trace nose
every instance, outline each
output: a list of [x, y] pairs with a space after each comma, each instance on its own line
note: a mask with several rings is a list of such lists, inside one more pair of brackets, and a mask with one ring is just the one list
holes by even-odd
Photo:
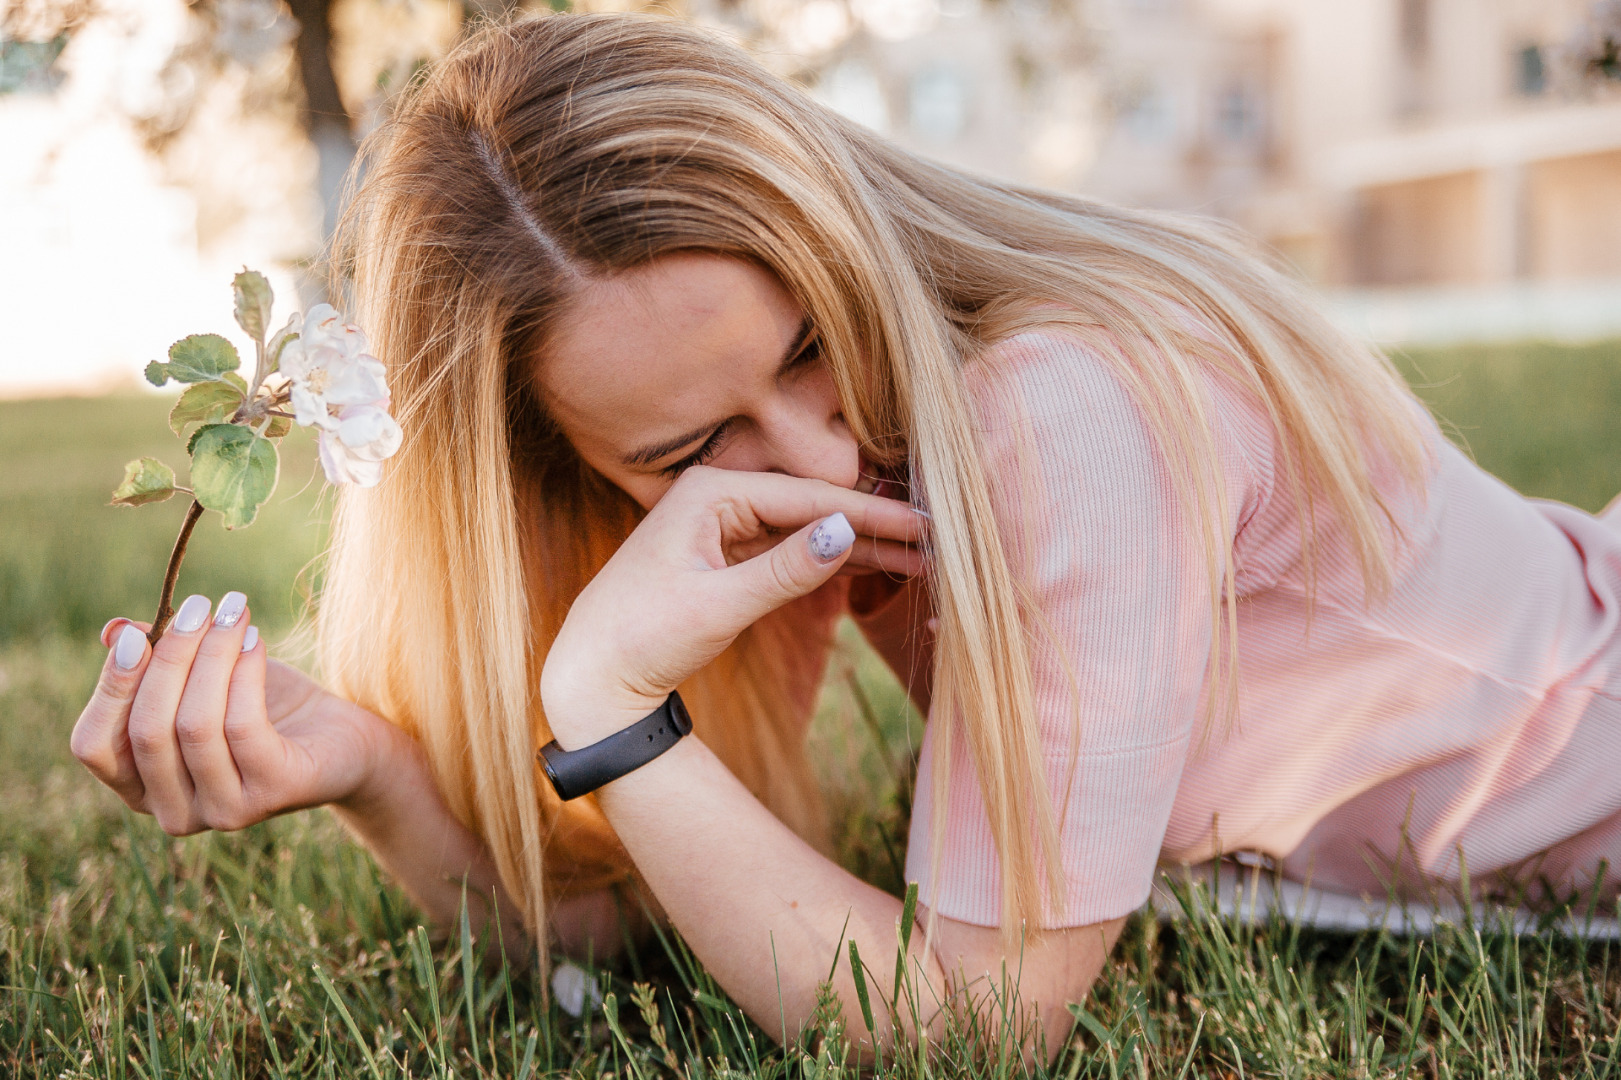
[[859, 447], [835, 402], [831, 409], [784, 408], [762, 425], [766, 454], [765, 471], [821, 480], [847, 488], [854, 486], [859, 478]]

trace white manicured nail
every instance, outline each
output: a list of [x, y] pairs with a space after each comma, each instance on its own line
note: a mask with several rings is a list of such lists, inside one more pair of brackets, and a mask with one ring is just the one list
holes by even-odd
[[146, 636], [136, 625], [126, 623], [121, 629], [115, 643], [114, 652], [115, 665], [120, 669], [127, 671], [133, 669], [139, 664], [145, 652]]
[[214, 626], [221, 628], [230, 628], [235, 626], [240, 619], [246, 607], [246, 598], [243, 593], [236, 591], [230, 591], [222, 597], [214, 618]]
[[208, 597], [198, 594], [187, 598], [180, 607], [174, 619], [173, 627], [176, 632], [185, 633], [195, 632], [203, 626], [207, 619], [211, 606], [211, 602]]
[[834, 560], [850, 548], [855, 538], [854, 530], [841, 511], [825, 519], [814, 528], [807, 538], [811, 555], [823, 563]]
[[241, 652], [246, 653], [252, 651], [257, 645], [259, 638], [259, 633], [256, 626], [250, 625], [247, 629], [244, 636]]

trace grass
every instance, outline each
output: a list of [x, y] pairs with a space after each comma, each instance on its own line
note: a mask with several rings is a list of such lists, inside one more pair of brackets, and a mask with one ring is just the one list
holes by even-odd
[[[547, 1005], [531, 977], [484, 958], [462, 934], [429, 935], [409, 905], [322, 812], [288, 816], [239, 833], [172, 840], [97, 786], [66, 754], [67, 735], [103, 658], [94, 634], [109, 616], [149, 612], [181, 506], [118, 510], [102, 505], [124, 459], [145, 452], [179, 463], [179, 447], [162, 429], [163, 400], [140, 397], [0, 404], [0, 986], [0, 1075], [139, 1078], [226, 1077], [853, 1076], [838, 1033], [865, 1021], [826, 1013], [801, 1046], [779, 1050], [730, 1006], [673, 939], [598, 974], [613, 1009], [576, 1020]], [[1186, 894], [1190, 917], [1170, 923], [1135, 917], [1051, 1074], [1060, 1077], [1224, 1076], [1621, 1076], [1621, 957], [1615, 946], [1447, 926], [1427, 938], [1323, 933], [1277, 921], [1245, 927], [1208, 915], [1197, 892]], [[1621, 342], [1587, 348], [1541, 346], [1428, 352], [1398, 359], [1483, 464], [1526, 492], [1598, 510], [1621, 485]], [[852, 643], [843, 650], [812, 737], [836, 819], [839, 859], [863, 878], [898, 892], [910, 757], [918, 731], [894, 684]], [[292, 437], [281, 494], [252, 530], [231, 537], [205, 518], [181, 584], [182, 593], [247, 590], [271, 639], [292, 627], [323, 532], [309, 445]], [[882, 1075], [1004, 1076], [1022, 1069], [996, 1052], [1006, 1033], [974, 1033], [957, 1030], [927, 1059], [884, 1063]]]

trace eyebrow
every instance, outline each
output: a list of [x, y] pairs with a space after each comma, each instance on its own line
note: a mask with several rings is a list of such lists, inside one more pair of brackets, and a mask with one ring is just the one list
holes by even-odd
[[[712, 432], [725, 420], [706, 424], [678, 437], [643, 446], [624, 456], [622, 460], [625, 465], [632, 466], [650, 465], [681, 449], [690, 445]], [[779, 362], [777, 375], [782, 376], [803, 351], [815, 331], [808, 315], [802, 322], [798, 331]]]

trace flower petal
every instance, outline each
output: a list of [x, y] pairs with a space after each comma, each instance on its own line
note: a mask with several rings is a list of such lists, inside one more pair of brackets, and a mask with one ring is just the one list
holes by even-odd
[[314, 425], [329, 429], [336, 429], [338, 421], [330, 415], [326, 403], [321, 396], [311, 392], [305, 384], [295, 381], [290, 392], [290, 401], [294, 409], [294, 421], [302, 426], [310, 426]]
[[319, 457], [328, 480], [335, 484], [347, 483], [362, 487], [373, 487], [381, 480], [382, 467], [380, 462], [360, 460], [354, 457], [333, 432], [323, 431], [318, 440]]
[[370, 357], [363, 357], [356, 361], [343, 361], [326, 365], [331, 377], [322, 396], [331, 404], [343, 406], [370, 405], [389, 396], [384, 376], [385, 370], [380, 362], [373, 360], [369, 364], [364, 362]]
[[403, 434], [397, 422], [385, 411], [374, 406], [364, 405], [345, 408], [339, 413], [337, 433], [340, 440], [351, 455], [362, 460], [380, 462], [396, 453], [403, 441]]

